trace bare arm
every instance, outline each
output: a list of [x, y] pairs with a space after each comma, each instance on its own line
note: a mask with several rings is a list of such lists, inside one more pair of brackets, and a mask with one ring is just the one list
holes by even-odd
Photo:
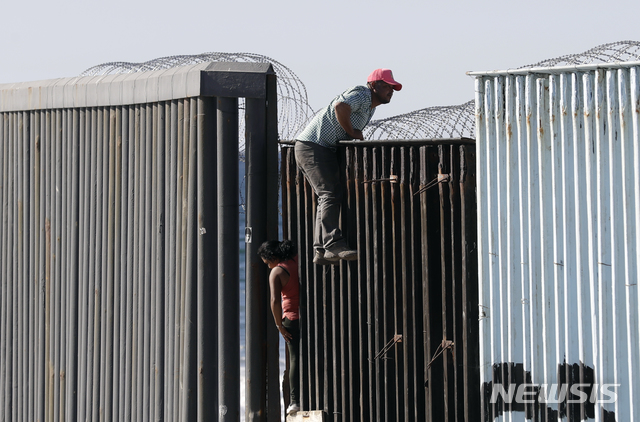
[[364, 140], [363, 135], [361, 131], [353, 128], [350, 118], [351, 114], [351, 107], [346, 103], [342, 102], [338, 102], [335, 106], [336, 115], [338, 122], [341, 126], [351, 138], [355, 139]]
[[272, 269], [269, 277], [269, 281], [271, 296], [271, 308], [275, 323], [279, 331], [287, 342], [291, 340], [292, 336], [282, 324], [282, 313], [281, 294], [283, 281], [282, 279], [289, 275], [280, 267]]

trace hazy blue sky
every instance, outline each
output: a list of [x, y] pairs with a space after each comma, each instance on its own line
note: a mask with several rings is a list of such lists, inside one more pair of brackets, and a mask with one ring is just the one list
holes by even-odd
[[213, 52], [248, 52], [269, 56], [293, 70], [306, 85], [312, 109], [317, 109], [327, 104], [336, 94], [353, 85], [364, 83], [371, 70], [380, 67], [391, 68], [404, 89], [396, 94], [391, 104], [379, 107], [376, 119], [431, 106], [460, 104], [474, 98], [474, 80], [464, 73], [470, 70], [499, 70], [516, 67], [567, 54], [579, 53], [601, 44], [625, 40], [640, 40], [638, 25], [640, 2], [636, 0], [534, 1], [500, 0], [478, 1], [370, 1], [328, 0], [319, 1], [261, 0], [200, 1], [184, 0], [174, 2], [125, 0], [102, 1], [42, 0], [13, 0], [2, 4], [0, 32], [0, 83], [4, 83], [75, 76], [91, 66], [112, 61], [140, 62], [164, 56]]

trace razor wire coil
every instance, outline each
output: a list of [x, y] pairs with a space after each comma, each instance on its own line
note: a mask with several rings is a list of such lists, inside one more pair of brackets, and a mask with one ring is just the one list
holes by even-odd
[[[110, 62], [91, 67], [83, 72], [80, 76], [90, 76], [153, 71], [206, 62], [237, 62], [270, 63], [277, 76], [278, 116], [278, 131], [280, 140], [293, 140], [316, 114], [309, 104], [306, 86], [292, 70], [278, 61], [262, 55], [251, 53], [235, 53], [209, 52], [195, 55], [179, 55], [163, 57], [140, 63], [124, 62]], [[459, 105], [439, 106], [429, 107], [382, 119], [371, 121], [363, 132], [364, 138], [373, 140], [441, 139], [466, 137], [475, 139], [475, 120], [474, 99]], [[580, 53], [566, 55], [519, 67], [518, 69], [618, 62], [640, 61], [640, 42], [627, 40], [600, 45]], [[244, 117], [241, 113], [239, 117], [239, 158], [244, 162]], [[244, 101], [240, 98], [239, 107], [244, 110]]]
[[[232, 53], [211, 52], [194, 55], [182, 55], [163, 57], [140, 63], [124, 62], [110, 62], [91, 67], [83, 72], [80, 76], [89, 76], [131, 73], [169, 69], [174, 67], [190, 65], [206, 62], [236, 62], [267, 63], [271, 64], [277, 76], [278, 118], [279, 135], [280, 139], [293, 139], [313, 113], [308, 101], [306, 88], [298, 76], [290, 69], [279, 62], [263, 55], [248, 53]], [[239, 150], [240, 158], [244, 160], [244, 117], [241, 113], [239, 117], [240, 123], [240, 141]], [[239, 103], [239, 108], [244, 110], [244, 99], [240, 98]]]
[[[279, 109], [278, 114], [279, 137], [283, 140], [293, 140], [312, 118], [315, 113], [309, 104], [305, 85], [292, 70], [277, 61], [262, 55], [250, 53], [232, 53], [210, 52], [194, 55], [182, 55], [163, 57], [141, 63], [121, 62], [109, 62], [89, 68], [83, 72], [81, 76], [103, 75], [158, 70], [205, 62], [238, 62], [271, 63], [277, 76]], [[365, 138], [373, 140], [418, 139], [439, 139], [464, 137], [475, 138], [475, 125], [474, 100], [458, 105], [440, 106], [430, 107], [370, 122], [364, 132]], [[519, 68], [554, 67], [572, 65], [632, 61], [640, 60], [640, 42], [628, 40], [599, 45], [581, 53], [566, 55], [523, 66]], [[240, 158], [244, 159], [243, 122], [241, 120], [240, 135]], [[242, 100], [239, 107], [243, 108]]]

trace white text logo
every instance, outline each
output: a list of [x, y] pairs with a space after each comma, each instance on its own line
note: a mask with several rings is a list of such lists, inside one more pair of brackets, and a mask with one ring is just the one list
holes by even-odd
[[598, 404], [615, 403], [617, 400], [617, 388], [621, 384], [581, 384], [583, 383], [572, 384], [570, 388], [567, 384], [528, 384], [510, 384], [506, 390], [503, 385], [498, 384], [494, 384], [490, 400], [490, 404], [495, 404], [500, 396], [504, 403], [508, 404], [519, 403], [517, 404], [538, 403], [585, 403]]

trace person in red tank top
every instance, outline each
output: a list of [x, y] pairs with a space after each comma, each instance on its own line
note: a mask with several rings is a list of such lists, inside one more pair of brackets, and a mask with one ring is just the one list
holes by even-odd
[[258, 254], [271, 271], [269, 277], [271, 300], [271, 308], [276, 326], [286, 342], [289, 353], [289, 370], [290, 404], [287, 408], [287, 415], [300, 410], [298, 394], [299, 388], [298, 362], [299, 358], [300, 327], [299, 322], [299, 285], [297, 251], [295, 245], [289, 240], [281, 241], [268, 241], [263, 243], [258, 250]]

